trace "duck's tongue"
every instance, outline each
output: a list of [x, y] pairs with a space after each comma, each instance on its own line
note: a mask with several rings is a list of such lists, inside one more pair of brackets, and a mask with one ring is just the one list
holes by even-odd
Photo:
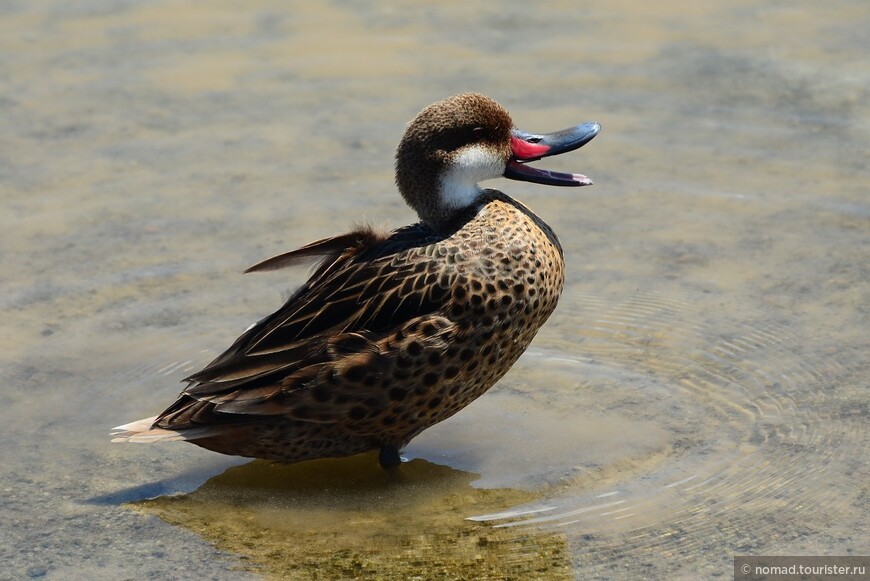
[[581, 125], [544, 135], [529, 134], [516, 129], [512, 130], [511, 145], [513, 156], [510, 160], [503, 175], [508, 178], [518, 180], [558, 186], [583, 186], [593, 184], [592, 180], [582, 174], [557, 172], [539, 169], [526, 165], [526, 162], [571, 151], [584, 145], [596, 136], [601, 128], [598, 123], [590, 122]]

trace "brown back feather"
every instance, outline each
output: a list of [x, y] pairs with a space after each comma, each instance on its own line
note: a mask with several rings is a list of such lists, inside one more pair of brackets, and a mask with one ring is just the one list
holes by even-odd
[[[319, 257], [321, 261], [314, 273], [277, 312], [262, 320], [238, 338], [230, 348], [201, 371], [186, 379], [190, 384], [178, 401], [155, 421], [162, 427], [184, 428], [187, 423], [210, 418], [208, 422], [245, 421], [253, 414], [286, 413], [288, 409], [277, 404], [299, 386], [306, 384], [324, 363], [370, 350], [375, 340], [410, 320], [439, 310], [447, 299], [447, 293], [438, 285], [423, 284], [427, 277], [439, 277], [443, 262], [426, 260], [428, 246], [444, 237], [419, 224], [394, 231], [388, 236], [367, 227], [359, 228], [348, 234], [327, 238], [260, 263], [247, 271], [263, 271], [303, 264]], [[416, 253], [412, 265], [408, 263], [408, 253]], [[336, 341], [340, 337], [344, 348], [336, 350]]]

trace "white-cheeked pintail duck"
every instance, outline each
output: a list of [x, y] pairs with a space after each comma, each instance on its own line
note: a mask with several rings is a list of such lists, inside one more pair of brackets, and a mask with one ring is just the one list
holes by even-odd
[[579, 148], [599, 133], [600, 125], [588, 123], [543, 136], [516, 130], [507, 111], [492, 99], [467, 92], [425, 107], [407, 127], [396, 154], [396, 183], [403, 198], [418, 214], [421, 222], [386, 233], [366, 227], [318, 241], [254, 265], [247, 272], [264, 271], [316, 262], [315, 272], [278, 311], [255, 324], [205, 368], [184, 380], [189, 383], [175, 402], [159, 415], [118, 427], [113, 441], [146, 442], [183, 439], [216, 452], [287, 462], [352, 455], [379, 448], [384, 467], [400, 463], [399, 451], [423, 430], [450, 417], [484, 393], [509, 370], [556, 307], [564, 282], [563, 251], [552, 229], [524, 205], [498, 190], [481, 188], [478, 182], [500, 177], [558, 186], [584, 186], [593, 183], [586, 176], [535, 169], [525, 163]]

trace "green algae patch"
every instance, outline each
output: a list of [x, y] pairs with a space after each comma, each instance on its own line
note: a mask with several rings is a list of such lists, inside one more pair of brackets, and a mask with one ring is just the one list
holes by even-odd
[[559, 534], [520, 527], [502, 528], [467, 520], [471, 516], [501, 511], [537, 499], [535, 493], [514, 489], [480, 489], [470, 486], [477, 475], [416, 459], [388, 472], [380, 468], [374, 456], [368, 454], [342, 460], [320, 460], [287, 466], [258, 461], [226, 470], [192, 493], [131, 503], [136, 509], [195, 532], [222, 550], [240, 554], [250, 563], [250, 568], [270, 578], [308, 579], [475, 578], [502, 579], [571, 579], [572, 575], [567, 540]]

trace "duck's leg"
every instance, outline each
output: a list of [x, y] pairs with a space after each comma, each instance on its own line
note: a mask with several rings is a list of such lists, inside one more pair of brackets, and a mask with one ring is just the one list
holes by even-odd
[[379, 462], [382, 468], [390, 468], [401, 464], [402, 462], [401, 458], [399, 454], [399, 450], [395, 445], [384, 444], [380, 446], [379, 458]]

